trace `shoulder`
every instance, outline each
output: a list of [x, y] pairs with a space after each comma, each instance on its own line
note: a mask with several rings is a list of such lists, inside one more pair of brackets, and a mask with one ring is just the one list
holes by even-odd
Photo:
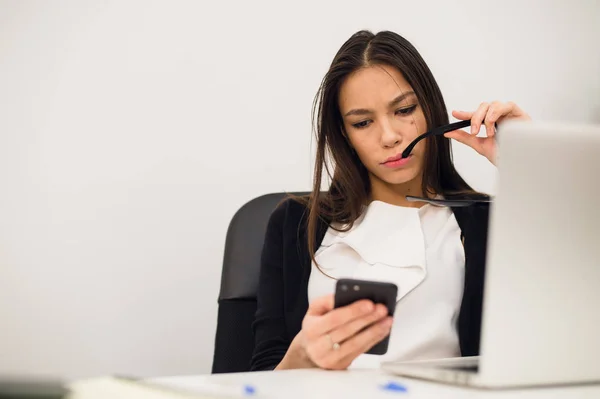
[[278, 226], [281, 229], [286, 230], [292, 228], [296, 229], [300, 226], [306, 223], [308, 215], [308, 197], [288, 197], [279, 204], [271, 214], [269, 224]]

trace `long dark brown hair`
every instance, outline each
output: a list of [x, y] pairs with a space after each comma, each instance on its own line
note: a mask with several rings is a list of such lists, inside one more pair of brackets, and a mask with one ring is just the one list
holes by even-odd
[[[375, 65], [388, 65], [398, 69], [415, 93], [425, 116], [428, 130], [448, 123], [449, 119], [443, 96], [430, 70], [414, 46], [408, 41], [396, 33], [385, 31], [374, 34], [369, 31], [359, 31], [346, 41], [335, 56], [320, 86], [313, 104], [313, 121], [317, 144], [312, 195], [302, 200], [308, 207], [308, 248], [314, 263], [317, 228], [321, 221], [342, 226], [343, 230], [350, 229], [368, 202], [371, 188], [368, 172], [356, 153], [352, 150], [346, 137], [338, 100], [341, 85], [350, 74], [360, 68]], [[426, 140], [422, 186], [422, 193], [428, 197], [442, 195], [448, 198], [461, 194], [475, 193], [455, 169], [452, 160], [450, 140], [441, 135]], [[331, 182], [329, 189], [322, 193], [321, 186], [324, 168]]]

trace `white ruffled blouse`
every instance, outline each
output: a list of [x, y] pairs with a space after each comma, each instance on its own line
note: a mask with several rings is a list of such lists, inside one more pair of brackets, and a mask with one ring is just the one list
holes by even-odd
[[457, 320], [463, 293], [465, 255], [461, 240], [461, 231], [453, 213], [449, 208], [427, 205], [420, 208], [401, 207], [374, 200], [348, 232], [339, 232], [330, 227], [315, 255], [320, 271], [313, 263], [308, 286], [309, 302], [320, 296], [334, 292], [337, 278], [347, 278], [391, 282], [398, 286], [397, 303], [388, 351], [384, 356], [362, 354], [352, 363], [351, 368], [377, 368], [382, 361], [396, 360], [401, 361], [439, 358], [460, 356], [457, 328]]

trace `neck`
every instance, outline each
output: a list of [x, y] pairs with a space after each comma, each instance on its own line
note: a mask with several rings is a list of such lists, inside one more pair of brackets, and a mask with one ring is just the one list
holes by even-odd
[[420, 178], [401, 184], [389, 184], [375, 177], [371, 176], [371, 201], [377, 200], [394, 205], [406, 207], [414, 207], [418, 208], [424, 205], [422, 202], [414, 202], [406, 200], [406, 196], [423, 196], [422, 183]]

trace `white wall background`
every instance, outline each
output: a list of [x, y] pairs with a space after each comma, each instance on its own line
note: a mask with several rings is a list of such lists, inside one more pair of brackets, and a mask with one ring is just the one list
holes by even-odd
[[[600, 121], [600, 7], [598, 1], [348, 1], [110, 1], [0, 1], [0, 371], [42, 371], [77, 377], [114, 372], [155, 375], [210, 372], [224, 238], [229, 219], [244, 202], [266, 192], [310, 189], [312, 163], [310, 112], [312, 98], [336, 50], [356, 29], [395, 30], [414, 42], [432, 69], [451, 109], [472, 109], [485, 100], [514, 100], [537, 119]], [[456, 166], [475, 187], [493, 193], [494, 169], [470, 150], [455, 146]]]

